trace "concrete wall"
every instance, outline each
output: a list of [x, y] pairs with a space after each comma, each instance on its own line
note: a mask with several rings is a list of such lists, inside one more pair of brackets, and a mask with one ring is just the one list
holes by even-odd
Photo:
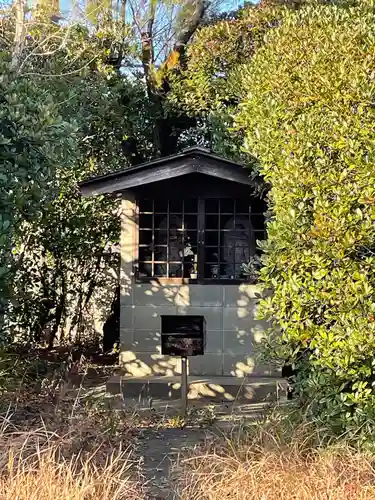
[[189, 372], [193, 375], [231, 375], [235, 377], [242, 377], [247, 374], [262, 376], [275, 374], [270, 366], [262, 366], [255, 357], [266, 325], [254, 318], [260, 294], [257, 285], [242, 284], [238, 285], [162, 285], [156, 280], [150, 283], [135, 283], [133, 266], [137, 256], [138, 234], [138, 217], [136, 205], [130, 195], [125, 195], [123, 201], [121, 241], [121, 302], [120, 331], [121, 347], [120, 362], [127, 373], [137, 376], [150, 375], [171, 375], [180, 373], [180, 358], [160, 355], [160, 316], [164, 314], [189, 314], [205, 316], [207, 324], [206, 355], [189, 358]]

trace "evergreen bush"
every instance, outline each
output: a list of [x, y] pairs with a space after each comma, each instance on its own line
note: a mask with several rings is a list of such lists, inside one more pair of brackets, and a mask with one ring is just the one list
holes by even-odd
[[236, 128], [245, 132], [245, 151], [258, 158], [261, 171], [272, 187], [269, 196], [272, 217], [268, 224], [268, 241], [264, 243], [264, 265], [261, 276], [265, 286], [273, 291], [262, 303], [261, 314], [275, 323], [266, 340], [266, 354], [280, 363], [294, 362], [298, 370], [294, 386], [300, 399], [308, 403], [313, 417], [339, 432], [353, 432], [364, 439], [375, 434], [375, 60], [375, 2], [365, 0], [349, 4], [307, 5], [296, 11], [286, 9], [279, 26], [267, 34], [265, 42], [242, 72], [241, 85], [243, 92], [241, 108], [236, 117]]

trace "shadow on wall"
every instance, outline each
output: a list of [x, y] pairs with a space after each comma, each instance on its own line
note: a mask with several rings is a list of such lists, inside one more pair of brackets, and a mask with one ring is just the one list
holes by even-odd
[[[194, 401], [222, 403], [235, 402], [260, 402], [280, 397], [285, 389], [285, 384], [277, 378], [267, 377], [247, 377], [243, 378], [229, 377], [195, 377], [188, 378], [188, 399]], [[107, 384], [107, 389], [113, 393], [122, 393], [125, 398], [132, 398], [142, 402], [153, 400], [177, 400], [181, 398], [181, 384], [178, 376], [170, 377], [151, 375], [140, 377], [125, 377], [117, 376], [112, 378]]]
[[179, 358], [161, 355], [161, 347], [160, 316], [164, 314], [174, 314], [181, 315], [188, 314], [205, 316], [207, 323], [206, 347], [204, 356], [190, 357], [190, 375], [197, 375], [243, 377], [248, 375], [259, 376], [274, 376], [278, 374], [272, 366], [262, 364], [258, 361], [259, 349], [267, 324], [255, 319], [257, 305], [260, 295], [259, 288], [254, 285], [243, 284], [239, 285], [168, 285], [155, 280], [150, 283], [134, 284], [128, 294], [121, 297], [121, 348], [120, 361], [126, 373], [136, 377], [155, 375], [173, 376], [181, 373], [181, 363]]

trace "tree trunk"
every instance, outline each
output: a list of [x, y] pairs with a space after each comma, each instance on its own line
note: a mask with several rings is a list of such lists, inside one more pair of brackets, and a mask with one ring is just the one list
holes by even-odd
[[20, 65], [21, 58], [23, 50], [25, 38], [25, 14], [26, 0], [15, 0], [13, 7], [15, 12], [15, 31], [13, 48], [12, 52], [11, 67], [12, 70], [17, 71]]
[[65, 269], [60, 259], [59, 261], [58, 269], [60, 276], [61, 281], [60, 296], [58, 301], [56, 305], [56, 309], [54, 323], [49, 336], [48, 343], [48, 348], [52, 350], [54, 342], [60, 327], [65, 312], [66, 298], [67, 289], [66, 288]]
[[126, 21], [126, 5], [127, 1], [126, 0], [122, 0], [121, 2], [120, 17], [121, 21], [125, 23]]
[[147, 30], [141, 34], [142, 50], [142, 62], [145, 74], [148, 96], [156, 117], [153, 134], [154, 138], [154, 145], [160, 156], [167, 156], [176, 153], [179, 138], [182, 132], [195, 124], [195, 121], [184, 115], [179, 116], [169, 114], [165, 117], [165, 102], [168, 96], [170, 89], [170, 82], [169, 80], [171, 71], [179, 71], [183, 62], [183, 57], [187, 44], [191, 39], [201, 23], [207, 7], [206, 0], [196, 0], [195, 12], [185, 24], [181, 30], [172, 51], [158, 70], [158, 79], [156, 76], [154, 65], [153, 28], [154, 23], [155, 11], [151, 9]]

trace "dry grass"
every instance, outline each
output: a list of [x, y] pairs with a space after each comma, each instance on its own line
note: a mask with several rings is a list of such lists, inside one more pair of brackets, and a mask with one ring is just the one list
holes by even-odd
[[184, 459], [179, 465], [184, 471], [177, 486], [179, 498], [183, 500], [256, 500], [312, 500], [375, 499], [375, 462], [373, 457], [339, 442], [319, 447], [320, 434], [309, 425], [304, 423], [293, 426], [285, 423], [285, 419], [274, 416], [252, 429], [242, 430], [230, 436], [226, 436], [207, 444], [192, 456]]
[[[132, 458], [132, 442], [138, 426], [166, 427], [180, 425], [180, 421], [161, 419], [143, 421], [139, 415], [112, 408], [105, 399], [88, 400], [83, 386], [68, 391], [65, 383], [61, 386], [39, 384], [39, 387], [19, 385], [16, 390], [3, 390], [0, 394], [0, 500], [141, 500], [147, 497], [147, 484], [137, 476], [137, 465]], [[323, 429], [318, 430], [300, 419], [294, 419], [289, 410], [285, 415], [280, 410], [270, 414], [259, 425], [238, 429], [211, 441], [177, 464], [178, 469], [176, 498], [183, 500], [292, 500], [347, 500], [375, 499], [375, 458], [338, 440], [327, 443], [327, 432]]]
[[41, 427], [36, 427], [37, 418], [27, 419], [21, 424], [18, 418], [17, 425], [12, 422], [12, 414], [4, 415], [0, 418], [0, 500], [101, 500], [114, 499], [138, 500], [144, 497], [142, 486], [138, 480], [136, 463], [132, 460], [131, 435], [126, 424], [119, 421], [114, 421], [111, 412], [99, 412], [80, 408], [75, 415], [64, 411], [44, 413]]
[[7, 435], [4, 442], [0, 439], [1, 452], [0, 498], [4, 500], [105, 500], [110, 499], [117, 500], [121, 499], [134, 500], [142, 498], [142, 491], [136, 481], [132, 480], [128, 470], [131, 465], [128, 453], [120, 450], [113, 450], [103, 465], [97, 465], [95, 452], [84, 458], [79, 455], [66, 460], [61, 453], [61, 444], [54, 444], [50, 442], [51, 437], [55, 441], [56, 436], [50, 436], [43, 432], [34, 431], [30, 433], [19, 433], [11, 435]]
[[13, 423], [11, 414], [2, 416], [0, 428], [0, 500], [101, 500], [114, 499], [138, 500], [144, 497], [142, 486], [138, 480], [136, 463], [132, 460], [131, 435], [125, 423], [114, 421], [110, 412], [98, 412], [81, 408], [73, 415], [64, 411], [45, 413], [39, 417], [44, 418], [42, 427], [36, 428], [37, 418], [27, 419], [21, 424], [18, 419], [17, 426]]
[[36, 390], [30, 386], [24, 386], [14, 391], [6, 390], [0, 393], [0, 500], [141, 500], [144, 496], [144, 489], [139, 479], [137, 465], [132, 457], [132, 443], [135, 430], [131, 420], [124, 412], [115, 410], [103, 400], [91, 400], [83, 397], [83, 388], [68, 390], [65, 386], [57, 388], [53, 393], [49, 390]]

